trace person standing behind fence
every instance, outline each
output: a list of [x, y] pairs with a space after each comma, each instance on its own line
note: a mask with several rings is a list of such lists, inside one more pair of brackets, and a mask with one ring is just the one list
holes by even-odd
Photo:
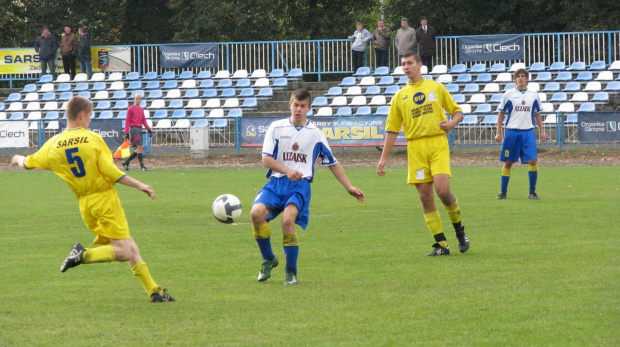
[[418, 43], [418, 52], [421, 58], [423, 63], [427, 68], [429, 72], [433, 69], [434, 57], [436, 53], [436, 33], [434, 28], [428, 25], [427, 17], [421, 17], [421, 26], [416, 31], [416, 40]]
[[83, 26], [78, 29], [78, 32], [81, 37], [78, 44], [77, 56], [80, 63], [80, 68], [81, 72], [89, 74], [88, 75], [89, 80], [93, 76], [92, 66], [91, 59], [92, 61], [90, 38], [90, 33], [86, 32], [86, 28]]
[[76, 66], [75, 59], [77, 55], [78, 45], [78, 40], [76, 35], [74, 34], [69, 26], [65, 26], [64, 29], [64, 33], [62, 36], [60, 46], [60, 51], [62, 58], [64, 70], [65, 73], [70, 75], [71, 79], [73, 80], [75, 76], [76, 72]]
[[49, 32], [48, 27], [43, 27], [42, 35], [35, 40], [35, 47], [34, 45], [35, 52], [39, 54], [39, 58], [41, 66], [41, 77], [47, 73], [47, 69], [49, 66], [50, 73], [53, 77], [54, 81], [56, 79], [55, 66], [54, 60], [56, 52], [58, 48], [58, 43], [55, 36]]
[[137, 155], [142, 171], [149, 171], [144, 165], [143, 160], [142, 125], [143, 125], [151, 136], [151, 129], [147, 122], [144, 113], [144, 109], [140, 105], [142, 98], [142, 94], [136, 94], [134, 98], [134, 104], [129, 107], [127, 112], [124, 130], [125, 138], [129, 140], [131, 145], [137, 149], [125, 160], [121, 163], [128, 172], [130, 163]]
[[401, 28], [398, 29], [396, 34], [395, 43], [398, 53], [398, 61], [400, 62], [403, 56], [408, 53], [414, 53], [415, 43], [416, 45], [415, 30], [408, 26], [408, 19], [404, 17], [401, 20]]
[[389, 48], [391, 36], [391, 30], [385, 26], [385, 23], [383, 19], [379, 19], [377, 24], [379, 25], [373, 34], [373, 40], [375, 48], [376, 60], [376, 67], [384, 66], [389, 67]]
[[348, 38], [352, 43], [353, 70], [354, 74], [358, 68], [364, 66], [364, 60], [365, 52], [367, 47], [367, 43], [374, 37], [368, 30], [364, 29], [364, 26], [362, 22], [356, 22], [356, 31], [350, 36]]

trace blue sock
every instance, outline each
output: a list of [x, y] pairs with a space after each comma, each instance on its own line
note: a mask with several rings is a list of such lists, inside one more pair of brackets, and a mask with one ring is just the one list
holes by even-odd
[[256, 239], [259, 248], [261, 253], [264, 260], [273, 260], [275, 256], [274, 256], [271, 245], [270, 241], [270, 237], [262, 239]]
[[299, 247], [298, 245], [296, 246], [284, 246], [284, 251], [286, 258], [286, 273], [291, 273], [297, 274], [297, 262], [299, 251]]
[[531, 194], [535, 193], [536, 189], [537, 179], [537, 171], [529, 171], [528, 173], [530, 186], [529, 189], [529, 193]]
[[510, 177], [511, 176], [503, 176], [502, 174], [501, 179], [501, 193], [502, 193], [506, 194], [507, 192], [508, 185]]

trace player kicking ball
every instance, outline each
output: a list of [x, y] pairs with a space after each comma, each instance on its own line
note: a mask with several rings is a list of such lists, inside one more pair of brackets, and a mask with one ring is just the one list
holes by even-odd
[[79, 243], [74, 244], [69, 256], [65, 259], [60, 268], [63, 273], [69, 269], [78, 265], [117, 261], [128, 262], [133, 272], [145, 289], [152, 302], [175, 301], [172, 297], [153, 280], [148, 269], [139, 252], [137, 244], [130, 235], [125, 214], [114, 186], [117, 182], [132, 187], [144, 192], [152, 199], [156, 198], [152, 187], [128, 176], [118, 169], [114, 164], [111, 152], [100, 135], [88, 130], [91, 121], [92, 103], [87, 99], [77, 96], [69, 101], [67, 107], [67, 129], [49, 140], [35, 153], [26, 157], [19, 155], [12, 156], [11, 164], [26, 169], [37, 169], [51, 170], [68, 184], [78, 198], [81, 216], [89, 229], [96, 235], [93, 244], [100, 244], [104, 246], [93, 248], [85, 248]]
[[272, 250], [270, 241], [271, 231], [268, 222], [282, 213], [283, 248], [286, 260], [286, 276], [285, 285], [297, 285], [297, 264], [299, 249], [299, 243], [295, 228], [295, 223], [305, 229], [309, 220], [309, 208], [311, 197], [311, 185], [314, 175], [314, 164], [320, 156], [322, 165], [329, 167], [332, 173], [348, 192], [360, 202], [364, 201], [365, 194], [350, 183], [342, 167], [333, 155], [323, 132], [307, 120], [306, 116], [311, 104], [311, 95], [306, 89], [299, 89], [292, 92], [290, 103], [291, 117], [271, 123], [266, 134], [262, 150], [262, 162], [269, 170], [266, 175], [270, 180], [257, 194], [251, 212], [253, 235], [257, 243], [264, 261], [258, 276], [258, 281], [266, 281], [271, 275], [271, 270], [280, 265]]

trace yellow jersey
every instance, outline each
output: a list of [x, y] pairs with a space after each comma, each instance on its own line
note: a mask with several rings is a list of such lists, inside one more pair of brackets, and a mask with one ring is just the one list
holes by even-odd
[[51, 170], [68, 184], [78, 198], [110, 189], [126, 174], [115, 166], [111, 152], [101, 136], [82, 127], [67, 130], [51, 138], [34, 154], [27, 156], [24, 164], [27, 169], [37, 169]]
[[419, 138], [446, 134], [439, 126], [439, 122], [448, 120], [444, 110], [452, 115], [456, 112], [461, 111], [461, 109], [446, 89], [441, 83], [425, 79], [416, 83], [408, 83], [394, 95], [388, 116], [386, 122], [386, 131], [395, 133], [399, 133], [402, 127], [404, 131], [404, 135], [407, 140], [413, 140]]

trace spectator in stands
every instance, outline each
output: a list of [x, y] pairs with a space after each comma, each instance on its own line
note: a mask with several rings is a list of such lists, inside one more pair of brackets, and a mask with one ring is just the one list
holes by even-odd
[[364, 29], [364, 26], [362, 22], [356, 22], [356, 31], [350, 36], [348, 38], [352, 43], [353, 70], [355, 73], [358, 68], [364, 66], [364, 60], [367, 44], [373, 37], [373, 36], [368, 30]]
[[12, 156], [11, 164], [26, 169], [37, 169], [51, 170], [68, 184], [78, 198], [81, 215], [87, 226], [96, 236], [93, 243], [103, 246], [92, 248], [85, 248], [79, 243], [74, 244], [70, 253], [59, 268], [61, 272], [82, 264], [88, 264], [117, 261], [122, 262], [128, 261], [133, 273], [144, 287], [152, 302], [175, 301], [172, 297], [153, 280], [145, 263], [141, 257], [137, 244], [130, 235], [125, 214], [116, 191], [113, 187], [117, 182], [132, 187], [144, 192], [152, 199], [156, 198], [153, 188], [123, 173], [114, 164], [111, 152], [101, 136], [87, 129], [91, 121], [92, 103], [87, 99], [77, 96], [69, 101], [67, 107], [67, 130], [51, 138], [35, 153], [26, 157], [19, 155]]
[[132, 147], [136, 147], [135, 151], [126, 159], [121, 163], [128, 172], [130, 163], [137, 155], [140, 165], [142, 171], [148, 171], [143, 162], [142, 125], [146, 128], [150, 136], [151, 134], [151, 129], [147, 122], [144, 114], [144, 110], [140, 105], [142, 98], [142, 94], [136, 94], [134, 97], [134, 104], [129, 107], [127, 111], [124, 129], [125, 138], [129, 140]]
[[401, 20], [401, 28], [398, 29], [395, 40], [395, 44], [397, 49], [399, 63], [403, 56], [408, 53], [414, 53], [415, 43], [416, 45], [415, 30], [408, 26], [408, 19], [404, 17]]
[[77, 55], [78, 45], [78, 39], [69, 26], [64, 26], [64, 33], [61, 38], [60, 49], [60, 53], [62, 57], [63, 65], [65, 73], [70, 75], [73, 80], [76, 73], [76, 68], [75, 59]]
[[390, 28], [386, 27], [383, 19], [379, 19], [377, 25], [378, 25], [377, 29], [373, 32], [373, 40], [375, 48], [376, 60], [376, 67], [383, 66], [389, 67], [389, 61], [388, 63], [389, 53], [389, 48], [391, 36], [391, 32]]
[[78, 30], [78, 32], [81, 37], [79, 41], [78, 46], [77, 56], [80, 63], [80, 68], [81, 72], [89, 74], [88, 75], [89, 80], [93, 74], [91, 61], [92, 61], [91, 49], [90, 38], [90, 34], [86, 30], [85, 26], [81, 26]]
[[304, 89], [299, 89], [292, 92], [290, 100], [291, 117], [275, 121], [270, 124], [265, 137], [262, 152], [262, 162], [269, 170], [266, 175], [270, 180], [257, 195], [252, 207], [251, 214], [253, 234], [264, 260], [257, 281], [266, 281], [270, 276], [271, 270], [280, 264], [272, 251], [270, 239], [271, 231], [268, 222], [283, 213], [282, 219], [283, 243], [286, 260], [286, 278], [285, 285], [297, 285], [297, 264], [299, 245], [295, 227], [295, 223], [305, 229], [308, 223], [311, 194], [310, 184], [313, 180], [314, 168], [317, 158], [321, 158], [322, 165], [328, 166], [332, 173], [348, 192], [360, 202], [364, 201], [364, 193], [350, 183], [343, 168], [333, 155], [325, 136], [313, 123], [309, 122], [306, 116], [311, 104], [311, 93]]
[[429, 25], [426, 17], [421, 17], [421, 26], [416, 31], [416, 40], [418, 44], [418, 52], [422, 60], [423, 64], [427, 66], [429, 72], [432, 70], [434, 57], [436, 53], [436, 33], [434, 28]]
[[[459, 204], [456, 197], [450, 190], [450, 156], [447, 135], [464, 118], [461, 109], [441, 83], [423, 78], [421, 73], [422, 63], [418, 53], [406, 53], [401, 61], [404, 72], [410, 81], [394, 95], [385, 126], [386, 134], [383, 150], [377, 169], [377, 174], [381, 176], [385, 175], [384, 169], [390, 152], [402, 127], [407, 142], [408, 164], [408, 183], [416, 187], [421, 201], [426, 224], [435, 238], [434, 250], [425, 256], [440, 256], [449, 255], [450, 251], [442, 228], [441, 219], [435, 203], [433, 188], [439, 197], [447, 212], [455, 230], [460, 252], [466, 252], [469, 248], [469, 241], [462, 224]], [[446, 111], [452, 115], [452, 120], [447, 120]]]
[[50, 74], [56, 79], [55, 66], [54, 60], [58, 47], [58, 43], [55, 36], [49, 32], [48, 27], [44, 27], [41, 36], [37, 38], [34, 48], [37, 53], [39, 54], [39, 58], [41, 66], [41, 75], [47, 74], [47, 68], [49, 67]]
[[529, 199], [540, 200], [536, 193], [537, 176], [537, 155], [534, 119], [540, 131], [540, 142], [546, 141], [546, 135], [544, 130], [540, 113], [542, 105], [538, 93], [527, 89], [529, 74], [525, 69], [521, 68], [514, 72], [515, 87], [506, 91], [498, 107], [499, 111], [496, 130], [495, 141], [502, 142], [502, 134], [501, 129], [505, 115], [509, 116], [499, 160], [505, 162], [502, 169], [500, 193], [495, 199], [506, 199], [507, 190], [511, 172], [512, 165], [520, 159], [523, 164], [529, 163]]

